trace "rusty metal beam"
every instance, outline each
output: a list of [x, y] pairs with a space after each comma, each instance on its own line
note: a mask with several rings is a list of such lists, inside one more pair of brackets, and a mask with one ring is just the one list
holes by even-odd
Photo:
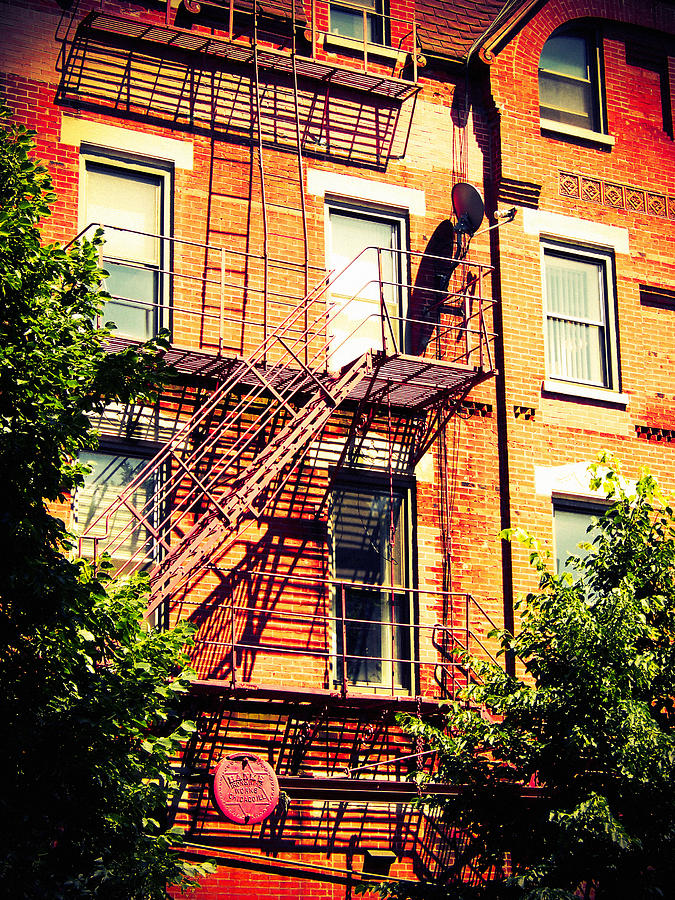
[[[288, 793], [291, 798], [301, 800], [315, 799], [334, 800], [340, 802], [372, 802], [393, 803], [408, 802], [418, 797], [460, 798], [467, 789], [466, 786], [442, 783], [424, 785], [419, 788], [415, 782], [375, 779], [370, 780], [349, 778], [315, 778], [299, 776], [279, 776], [279, 787]], [[543, 788], [520, 785], [512, 785], [504, 783], [505, 790], [512, 790], [521, 801], [535, 802], [544, 796]]]

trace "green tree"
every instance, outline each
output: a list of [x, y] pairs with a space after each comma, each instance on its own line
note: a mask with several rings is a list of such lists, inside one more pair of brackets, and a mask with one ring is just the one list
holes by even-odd
[[403, 716], [405, 730], [439, 753], [433, 777], [417, 773], [419, 781], [440, 781], [460, 786], [459, 797], [433, 802], [456, 851], [435, 884], [381, 886], [381, 896], [469, 898], [645, 898], [673, 896], [675, 877], [675, 529], [673, 511], [648, 472], [629, 491], [611, 459], [606, 456], [591, 469], [594, 487], [604, 490], [612, 505], [589, 529], [588, 555], [573, 561], [573, 574], [554, 574], [535, 540], [521, 530], [503, 535], [526, 544], [540, 585], [521, 602], [518, 634], [500, 633], [503, 651], [515, 654], [522, 677], [511, 677], [497, 665], [463, 658], [475, 682], [458, 702], [449, 704], [444, 728]]
[[65, 500], [83, 480], [77, 454], [96, 445], [89, 418], [111, 401], [152, 400], [164, 369], [157, 343], [111, 355], [103, 350], [107, 332], [93, 325], [105, 296], [96, 256], [101, 237], [66, 248], [42, 242], [39, 226], [54, 199], [47, 171], [31, 159], [34, 134], [12, 123], [7, 109], [0, 109], [0, 125], [0, 591], [0, 759], [3, 763], [0, 796], [0, 883], [6, 896], [21, 898], [152, 898], [165, 896], [165, 885], [187, 883], [198, 871], [183, 863], [171, 846], [180, 838], [167, 826], [166, 809], [172, 790], [171, 759], [192, 727], [179, 715], [179, 702], [187, 687], [185, 644], [191, 637], [185, 625], [163, 633], [147, 630], [142, 622], [148, 582], [143, 576], [117, 585], [106, 570], [68, 556], [73, 547], [62, 521], [50, 514], [48, 504]]

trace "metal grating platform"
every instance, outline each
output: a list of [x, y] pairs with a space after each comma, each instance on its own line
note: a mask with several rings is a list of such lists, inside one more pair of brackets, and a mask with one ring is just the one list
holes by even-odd
[[258, 702], [288, 704], [293, 707], [303, 703], [312, 710], [312, 717], [328, 706], [343, 711], [366, 711], [371, 715], [388, 713], [393, 717], [396, 712], [406, 711], [430, 714], [440, 710], [444, 701], [439, 697], [369, 692], [365, 690], [342, 696], [339, 691], [314, 687], [305, 689], [297, 687], [282, 688], [274, 684], [235, 683], [229, 680], [214, 678], [192, 678], [189, 690], [195, 695], [213, 695], [239, 701], [244, 705]]
[[432, 405], [443, 398], [465, 390], [471, 383], [482, 380], [487, 374], [468, 365], [457, 362], [448, 362], [403, 354], [375, 358], [372, 375], [364, 380], [350, 395], [350, 399], [360, 400], [368, 397], [372, 402], [389, 403], [394, 407], [416, 410]]
[[[166, 351], [162, 355], [166, 363], [174, 367], [179, 374], [186, 377], [196, 377], [202, 379], [208, 379], [221, 380], [230, 373], [241, 362], [235, 357], [225, 357], [202, 351], [184, 349], [172, 346]], [[120, 352], [130, 347], [139, 346], [140, 342], [133, 339], [112, 335], [106, 342], [105, 348], [107, 352], [114, 353]]]
[[[140, 42], [174, 50], [200, 54], [242, 65], [254, 65], [254, 47], [248, 42], [230, 41], [165, 25], [146, 24], [142, 22], [102, 13], [91, 13], [83, 21], [79, 30], [80, 37], [92, 36], [102, 38], [107, 42], [118, 40]], [[305, 57], [296, 55], [295, 64], [298, 76], [331, 84], [348, 89], [372, 94], [392, 100], [402, 101], [420, 91], [418, 85], [410, 81], [352, 69]], [[257, 54], [258, 67], [293, 74], [293, 58], [290, 53], [259, 46]]]
[[[162, 354], [164, 361], [175, 369], [183, 378], [208, 379], [220, 383], [237, 372], [238, 382], [244, 387], [260, 386], [260, 381], [242, 359], [236, 356], [220, 356], [203, 351], [187, 349], [172, 346]], [[291, 379], [296, 392], [313, 392], [316, 388], [316, 382], [309, 376], [297, 377], [301, 374], [299, 368], [287, 369], [277, 374], [270, 374], [264, 365], [258, 363], [255, 367], [275, 389], [283, 391]], [[139, 342], [132, 339], [113, 335], [106, 341], [106, 351], [111, 353], [120, 352], [131, 346], [138, 346]], [[329, 389], [336, 378], [323, 373], [317, 379]]]
[[[389, 356], [374, 355], [371, 372], [350, 394], [348, 399], [358, 401], [368, 398], [371, 403], [389, 404], [400, 409], [419, 410], [432, 405], [445, 397], [464, 391], [473, 382], [477, 383], [492, 374], [458, 362], [448, 362], [401, 354]], [[171, 347], [164, 355], [164, 360], [185, 377], [221, 381], [239, 367], [243, 368], [240, 379], [242, 386], [260, 384], [251, 373], [246, 373], [246, 367], [239, 358], [219, 356], [200, 351]], [[293, 377], [296, 391], [314, 391], [316, 383], [309, 376], [299, 381], [295, 379], [296, 370], [289, 376], [288, 372], [270, 380], [272, 386], [282, 391], [289, 377]], [[138, 342], [114, 335], [108, 340], [106, 348], [109, 352], [118, 352]], [[338, 376], [324, 373], [317, 377], [329, 389]]]

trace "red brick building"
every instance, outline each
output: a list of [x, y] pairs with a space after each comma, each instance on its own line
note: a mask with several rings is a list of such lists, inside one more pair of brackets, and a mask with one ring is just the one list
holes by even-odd
[[[372, 0], [181, 3], [25, 0], [5, 6], [1, 72], [8, 102], [19, 120], [37, 130], [39, 155], [49, 164], [58, 198], [48, 237], [66, 242], [96, 223], [105, 227], [110, 319], [118, 325], [112, 348], [168, 330], [179, 380], [155, 408], [109, 408], [97, 424], [102, 438], [86, 487], [73, 499], [72, 520], [86, 554], [109, 550], [124, 573], [149, 565], [153, 578], [152, 616], [159, 625], [187, 616], [197, 625], [194, 694], [199, 730], [180, 767], [181, 794], [172, 813], [187, 830], [189, 848], [223, 863], [197, 896], [347, 897], [365, 870], [416, 878], [437, 878], [453, 860], [453, 842], [409, 803], [414, 792], [405, 779], [416, 754], [394, 725], [395, 712], [428, 713], [465, 678], [448, 653], [455, 644], [491, 656], [490, 628], [513, 623], [513, 599], [532, 583], [525, 558], [496, 537], [508, 524], [529, 527], [564, 560], [602, 501], [589, 490], [587, 466], [604, 448], [619, 456], [629, 479], [645, 464], [672, 489], [675, 428], [675, 143], [675, 6], [671, 0], [377, 2]], [[285, 797], [261, 823], [231, 821], [214, 802], [213, 774], [221, 758], [262, 757], [274, 769]]]

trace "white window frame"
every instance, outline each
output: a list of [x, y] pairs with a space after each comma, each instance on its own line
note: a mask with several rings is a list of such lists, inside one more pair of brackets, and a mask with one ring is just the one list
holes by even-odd
[[[406, 211], [342, 198], [325, 197], [325, 256], [328, 268], [332, 254], [331, 211], [365, 221], [370, 220], [389, 223], [397, 229], [398, 246], [392, 254], [394, 263], [394, 280], [398, 279], [398, 305], [397, 322], [391, 322], [399, 352], [407, 352], [410, 342], [410, 329], [407, 322], [409, 299], [407, 286], [410, 282], [409, 275], [409, 257], [407, 251], [409, 247], [409, 226]], [[389, 336], [385, 325], [385, 339]]]
[[[616, 394], [620, 393], [620, 378], [618, 336], [616, 310], [614, 254], [609, 250], [568, 243], [548, 238], [541, 240], [540, 250], [541, 254], [543, 331], [544, 337], [546, 361], [546, 388], [561, 389], [566, 386], [599, 393]], [[604, 350], [605, 376], [603, 383], [564, 377], [550, 370], [550, 351], [548, 331], [549, 312], [548, 307], [546, 262], [548, 256], [556, 256], [572, 260], [586, 261], [601, 268], [602, 275], [600, 288], [602, 295], [604, 321], [591, 323], [602, 327], [604, 332], [603, 345]]]
[[[82, 144], [80, 156], [78, 217], [80, 231], [88, 226], [87, 215], [88, 200], [87, 191], [87, 166], [91, 164], [122, 172], [145, 174], [158, 178], [160, 182], [161, 197], [159, 206], [160, 220], [159, 234], [165, 238], [171, 237], [173, 228], [173, 165], [164, 161], [146, 159], [106, 148]], [[160, 329], [172, 330], [172, 312], [171, 279], [168, 274], [173, 256], [173, 249], [171, 240], [160, 240], [159, 253], [158, 304], [154, 319], [154, 337]], [[105, 244], [102, 250], [102, 267], [105, 268]], [[103, 288], [107, 289], [104, 281]], [[91, 238], [92, 234], [86, 236]]]

